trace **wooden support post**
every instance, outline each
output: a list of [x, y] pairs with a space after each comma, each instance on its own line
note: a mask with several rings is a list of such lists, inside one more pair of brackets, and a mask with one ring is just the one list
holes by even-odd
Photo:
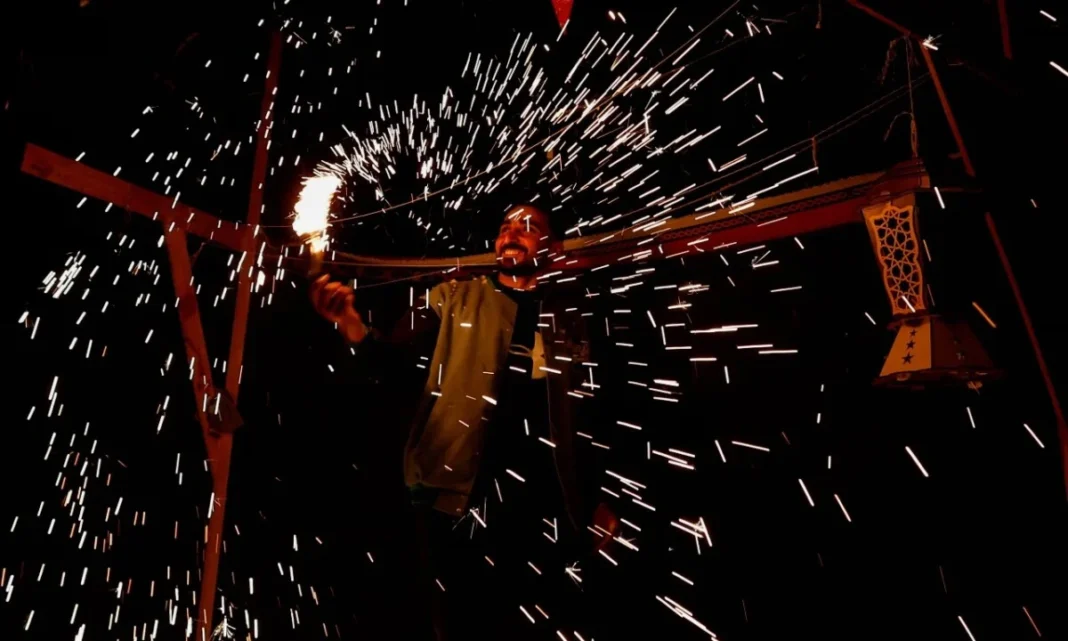
[[964, 168], [968, 176], [974, 178], [976, 174], [965, 144], [935, 65], [928, 48], [921, 44], [919, 47], [922, 53], [944, 112], [947, 122], [959, 151]]
[[1002, 244], [993, 219], [990, 213], [986, 212], [984, 217], [1022, 318], [1030, 342], [1036, 357], [1037, 363], [1053, 408], [1062, 459], [1065, 488], [1068, 493], [1068, 425], [1064, 415], [1028, 312], [1009, 260]]
[[234, 320], [232, 330], [227, 373], [226, 388], [235, 403], [237, 401], [251, 293], [252, 279], [252, 269], [255, 259], [255, 232], [260, 220], [263, 203], [263, 191], [268, 159], [268, 145], [270, 137], [274, 101], [281, 61], [282, 40], [280, 32], [273, 32], [268, 62], [268, 76], [265, 83], [265, 90], [261, 106], [261, 115], [257, 132], [257, 143], [246, 218], [245, 231], [242, 241], [243, 261], [239, 266]]
[[[260, 218], [268, 158], [268, 142], [271, 130], [271, 119], [281, 62], [282, 40], [280, 32], [276, 31], [272, 34], [257, 134], [257, 139], [246, 221], [241, 242], [242, 260], [239, 264], [234, 318], [227, 366], [226, 389], [233, 404], [237, 404], [251, 293], [251, 267], [254, 261], [255, 240], [254, 235]], [[228, 433], [216, 435], [214, 447], [208, 446], [213, 458], [211, 467], [213, 480], [214, 506], [209, 520], [202, 577], [198, 639], [202, 641], [210, 637], [212, 631], [213, 613], [222, 545], [233, 435]]]
[[209, 461], [214, 459], [213, 445], [214, 440], [205, 409], [205, 399], [213, 399], [216, 393], [209, 362], [209, 356], [202, 328], [192, 275], [186, 235], [184, 231], [178, 229], [164, 234], [171, 268], [172, 279], [178, 303], [178, 311], [187, 358], [192, 370], [191, 380], [194, 393], [194, 403], [198, 420], [201, 425]]
[[21, 171], [89, 197], [113, 204], [122, 209], [164, 223], [164, 233], [174, 230], [183, 231], [234, 251], [240, 251], [243, 236], [242, 225], [223, 221], [210, 214], [199, 211], [183, 203], [122, 180], [112, 175], [33, 144], [27, 144], [23, 156]]
[[1005, 0], [997, 0], [997, 8], [999, 19], [1001, 40], [1004, 57], [1008, 60], [1012, 60], [1012, 51], [1010, 33], [1007, 13], [1007, 9]]

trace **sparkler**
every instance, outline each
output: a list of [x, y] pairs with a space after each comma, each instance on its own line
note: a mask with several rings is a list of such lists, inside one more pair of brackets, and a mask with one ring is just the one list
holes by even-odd
[[333, 174], [326, 173], [306, 178], [294, 209], [293, 231], [303, 238], [310, 252], [308, 277], [316, 277], [322, 270], [323, 253], [329, 241], [328, 230], [331, 204], [341, 185], [341, 179]]

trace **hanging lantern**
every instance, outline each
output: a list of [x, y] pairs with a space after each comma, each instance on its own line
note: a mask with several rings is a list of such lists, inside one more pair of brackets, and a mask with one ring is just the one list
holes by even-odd
[[921, 161], [915, 159], [896, 165], [873, 191], [869, 205], [863, 208], [862, 213], [879, 266], [883, 283], [893, 315], [889, 328], [897, 333], [891, 350], [875, 383], [879, 385], [921, 387], [928, 383], [961, 381], [976, 389], [985, 381], [1000, 374], [967, 323], [948, 319], [931, 312], [923, 265], [916, 193], [930, 189], [930, 181]]

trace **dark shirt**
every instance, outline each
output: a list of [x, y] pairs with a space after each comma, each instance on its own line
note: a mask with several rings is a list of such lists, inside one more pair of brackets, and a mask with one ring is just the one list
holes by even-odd
[[538, 437], [549, 440], [547, 373], [539, 368], [545, 366], [544, 349], [540, 339], [541, 291], [521, 291], [498, 284], [499, 290], [510, 297], [518, 306], [510, 347], [505, 361], [499, 371], [498, 402], [487, 430], [487, 454], [480, 472], [476, 500], [489, 497], [498, 502], [497, 484], [513, 484], [518, 480], [506, 471], [511, 470], [524, 479], [524, 484], [538, 495], [537, 503], [547, 507], [552, 504], [559, 505], [559, 483], [556, 477], [551, 447]]

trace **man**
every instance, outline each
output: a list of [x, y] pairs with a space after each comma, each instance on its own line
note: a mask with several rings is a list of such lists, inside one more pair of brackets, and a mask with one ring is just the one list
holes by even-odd
[[[476, 527], [485, 540], [480, 552], [464, 562], [495, 568], [498, 578], [517, 594], [496, 596], [513, 624], [564, 586], [532, 585], [532, 577], [543, 575], [536, 556], [557, 581], [567, 582], [567, 558], [574, 558], [591, 522], [604, 531], [614, 532], [618, 522], [603, 505], [594, 512], [585, 508], [592, 490], [575, 464], [574, 422], [576, 406], [595, 389], [583, 314], [547, 299], [539, 281], [561, 249], [561, 239], [546, 211], [527, 203], [508, 210], [494, 245], [500, 273], [468, 281], [443, 283], [431, 289], [422, 306], [409, 311], [389, 338], [370, 331], [354, 307], [354, 290], [323, 276], [309, 290], [315, 309], [368, 359], [426, 373], [405, 451], [404, 474], [416, 510], [418, 526], [432, 547], [442, 548], [430, 558], [432, 580], [442, 592], [450, 589], [438, 574], [456, 555], [458, 523], [474, 538]], [[445, 638], [445, 627], [458, 634], [454, 601], [449, 602], [450, 625], [439, 610], [435, 615], [437, 638]], [[484, 611], [476, 623], [467, 622], [462, 632], [467, 639], [488, 621]], [[492, 638], [517, 638], [507, 625]], [[474, 569], [459, 567], [450, 580], [457, 581]], [[528, 562], [518, 562], [520, 549]]]

